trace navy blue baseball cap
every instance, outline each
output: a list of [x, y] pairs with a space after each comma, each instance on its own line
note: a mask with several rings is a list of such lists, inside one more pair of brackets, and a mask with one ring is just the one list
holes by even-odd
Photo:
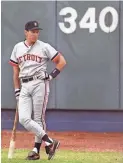
[[31, 30], [41, 30], [43, 29], [39, 27], [39, 23], [36, 21], [30, 21], [26, 23], [25, 26], [25, 30], [28, 30], [26, 31]]

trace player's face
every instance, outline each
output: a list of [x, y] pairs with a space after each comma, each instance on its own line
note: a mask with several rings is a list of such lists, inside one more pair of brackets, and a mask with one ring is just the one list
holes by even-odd
[[39, 30], [29, 30], [31, 31], [27, 31], [25, 32], [26, 38], [26, 39], [33, 43], [36, 42], [39, 36]]

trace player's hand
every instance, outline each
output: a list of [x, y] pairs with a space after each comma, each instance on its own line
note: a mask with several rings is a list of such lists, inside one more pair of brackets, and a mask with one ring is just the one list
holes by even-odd
[[20, 90], [21, 89], [15, 89], [15, 95], [17, 102], [19, 100]]
[[44, 80], [49, 80], [49, 81], [53, 79], [51, 75], [47, 74], [46, 75]]

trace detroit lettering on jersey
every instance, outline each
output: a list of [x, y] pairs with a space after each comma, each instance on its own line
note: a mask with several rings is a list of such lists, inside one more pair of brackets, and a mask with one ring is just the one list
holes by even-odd
[[29, 46], [25, 45], [25, 42], [20, 42], [15, 45], [11, 55], [9, 63], [13, 66], [18, 66], [20, 70], [19, 76], [20, 78], [27, 77], [35, 75], [39, 75], [45, 77], [42, 75], [46, 73], [43, 72], [47, 71], [47, 64], [50, 58], [50, 61], [58, 55], [58, 51], [53, 48], [50, 44], [43, 42], [39, 40], [38, 39], [32, 47], [27, 47]]
[[34, 61], [40, 63], [41, 63], [42, 59], [40, 56], [32, 54], [24, 54], [24, 55], [17, 58], [18, 64], [20, 64], [22, 62], [29, 60]]

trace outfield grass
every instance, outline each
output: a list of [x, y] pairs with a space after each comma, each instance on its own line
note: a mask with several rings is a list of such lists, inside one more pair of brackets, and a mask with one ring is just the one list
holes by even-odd
[[[113, 152], [76, 152], [64, 150], [60, 150], [59, 152], [58, 150], [53, 160], [50, 160], [51, 163], [123, 163], [123, 153]], [[28, 150], [18, 150], [16, 149], [13, 159], [8, 160], [7, 156], [8, 154], [8, 150], [2, 150], [1, 157], [1, 159], [2, 163], [28, 163], [32, 162], [39, 163], [49, 163], [49, 160], [47, 160], [47, 156], [43, 150], [41, 153], [41, 159], [36, 161], [29, 161], [25, 160], [26, 155], [27, 157]]]

